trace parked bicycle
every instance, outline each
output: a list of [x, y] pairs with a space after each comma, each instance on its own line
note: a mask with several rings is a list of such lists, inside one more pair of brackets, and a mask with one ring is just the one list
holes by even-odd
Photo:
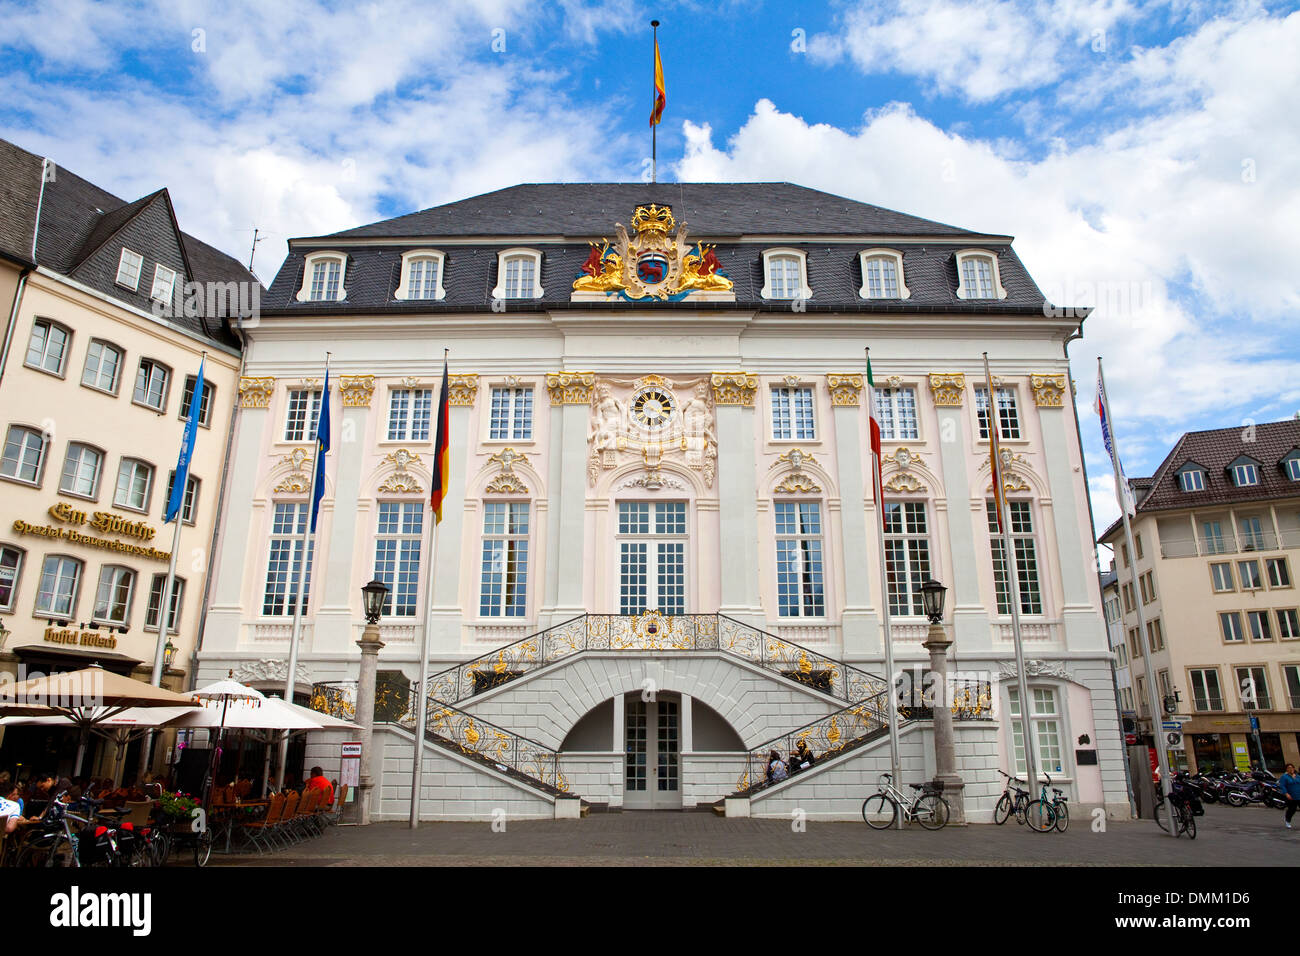
[[946, 825], [950, 816], [950, 807], [942, 795], [943, 781], [934, 781], [909, 785], [915, 792], [911, 801], [892, 784], [892, 774], [882, 774], [879, 780], [880, 791], [865, 800], [862, 809], [863, 820], [873, 829], [882, 830], [896, 826], [900, 812], [904, 821], [909, 822], [914, 820], [927, 830], [938, 830]]
[[1016, 778], [1000, 770], [998, 771], [1006, 780], [1003, 793], [994, 808], [994, 822], [1000, 825], [1005, 823], [1013, 813], [1018, 823], [1026, 825], [1036, 832], [1046, 832], [1055, 828], [1057, 820], [1056, 811], [1052, 803], [1045, 799], [1045, 791], [1040, 799], [1030, 800], [1030, 792], [1016, 785]]
[[[1177, 837], [1186, 834], [1190, 839], [1196, 839], [1197, 829], [1195, 820], [1200, 801], [1175, 777], [1169, 798], [1173, 814], [1174, 832]], [[1169, 828], [1168, 814], [1165, 810], [1165, 795], [1158, 790], [1154, 806], [1156, 822], [1167, 833]]]
[[1050, 775], [1045, 773], [1045, 781], [1040, 792], [1040, 800], [1050, 805], [1055, 817], [1055, 829], [1059, 832], [1066, 832], [1069, 822], [1069, 815], [1067, 799], [1060, 788], [1051, 788], [1053, 795], [1049, 801], [1047, 791], [1051, 783]]

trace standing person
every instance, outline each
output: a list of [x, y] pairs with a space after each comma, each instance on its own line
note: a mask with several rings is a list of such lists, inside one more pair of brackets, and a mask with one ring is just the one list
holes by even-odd
[[313, 766], [311, 769], [311, 776], [307, 782], [304, 789], [309, 790], [321, 789], [326, 791], [326, 805], [332, 805], [334, 788], [329, 779], [324, 776], [323, 769], [319, 766]]
[[1285, 768], [1285, 772], [1279, 780], [1278, 785], [1286, 799], [1285, 816], [1285, 826], [1289, 829], [1293, 829], [1291, 821], [1296, 812], [1300, 807], [1300, 776], [1297, 776], [1295, 764], [1288, 763]]

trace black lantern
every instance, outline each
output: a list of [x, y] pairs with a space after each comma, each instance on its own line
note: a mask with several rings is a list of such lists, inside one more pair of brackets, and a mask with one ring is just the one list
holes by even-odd
[[3, 620], [0, 620], [0, 650], [3, 650], [3, 646], [11, 632], [5, 626]]
[[163, 659], [164, 669], [170, 669], [178, 648], [171, 642], [169, 637], [164, 647]]
[[946, 587], [933, 579], [928, 579], [921, 587], [924, 611], [931, 622], [937, 624], [942, 621]]
[[374, 624], [378, 623], [389, 589], [387, 585], [377, 579], [370, 582], [362, 588], [364, 613], [368, 624]]

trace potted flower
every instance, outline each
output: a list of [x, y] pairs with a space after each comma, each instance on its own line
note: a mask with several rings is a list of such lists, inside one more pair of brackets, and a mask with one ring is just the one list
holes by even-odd
[[188, 830], [193, 810], [200, 805], [196, 798], [182, 792], [172, 792], [163, 790], [160, 798], [155, 803], [155, 808], [163, 823], [172, 825], [174, 829], [178, 828]]

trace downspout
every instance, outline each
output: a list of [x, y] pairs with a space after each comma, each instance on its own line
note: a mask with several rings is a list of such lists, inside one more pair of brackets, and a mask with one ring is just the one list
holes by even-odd
[[0, 348], [0, 382], [2, 382], [18, 314], [28, 276], [36, 267], [40, 217], [47, 178], [47, 172], [50, 162], [47, 158], [42, 158], [41, 180], [33, 227], [33, 232], [30, 253], [30, 262], [25, 264], [20, 275], [4, 336], [3, 344]]

